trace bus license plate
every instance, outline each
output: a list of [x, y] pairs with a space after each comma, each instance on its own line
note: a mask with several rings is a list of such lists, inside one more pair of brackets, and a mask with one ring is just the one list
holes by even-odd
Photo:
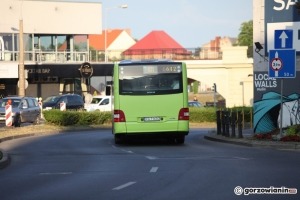
[[157, 121], [161, 121], [161, 117], [144, 117], [143, 120], [144, 122]]

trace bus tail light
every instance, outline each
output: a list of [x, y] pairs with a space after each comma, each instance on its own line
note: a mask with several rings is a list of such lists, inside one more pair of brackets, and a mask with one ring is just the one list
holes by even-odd
[[114, 110], [114, 122], [126, 122], [125, 115], [123, 111], [121, 110]]
[[189, 120], [189, 108], [181, 108], [179, 112], [178, 119], [179, 120]]

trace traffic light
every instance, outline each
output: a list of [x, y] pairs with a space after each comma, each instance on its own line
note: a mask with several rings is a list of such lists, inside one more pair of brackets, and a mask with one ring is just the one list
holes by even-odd
[[217, 92], [217, 87], [215, 82], [212, 87], [212, 90], [215, 92]]

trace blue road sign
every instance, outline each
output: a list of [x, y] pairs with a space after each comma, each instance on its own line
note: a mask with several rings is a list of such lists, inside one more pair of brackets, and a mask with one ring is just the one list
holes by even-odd
[[295, 49], [287, 50], [280, 49], [276, 50], [270, 50], [269, 53], [269, 77], [272, 78], [295, 78], [296, 76], [296, 53]]
[[274, 36], [275, 43], [274, 45], [275, 49], [292, 49], [293, 47], [293, 30], [275, 30], [275, 38]]

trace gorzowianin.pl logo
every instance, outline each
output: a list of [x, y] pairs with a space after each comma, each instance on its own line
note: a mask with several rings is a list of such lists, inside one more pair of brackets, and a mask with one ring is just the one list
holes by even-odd
[[257, 187], [247, 187], [243, 188], [240, 186], [238, 186], [234, 188], [234, 193], [237, 195], [243, 195], [260, 194], [297, 194], [297, 188], [288, 188], [283, 186], [281, 187], [275, 187], [271, 186], [267, 188], [261, 187], [255, 188]]

